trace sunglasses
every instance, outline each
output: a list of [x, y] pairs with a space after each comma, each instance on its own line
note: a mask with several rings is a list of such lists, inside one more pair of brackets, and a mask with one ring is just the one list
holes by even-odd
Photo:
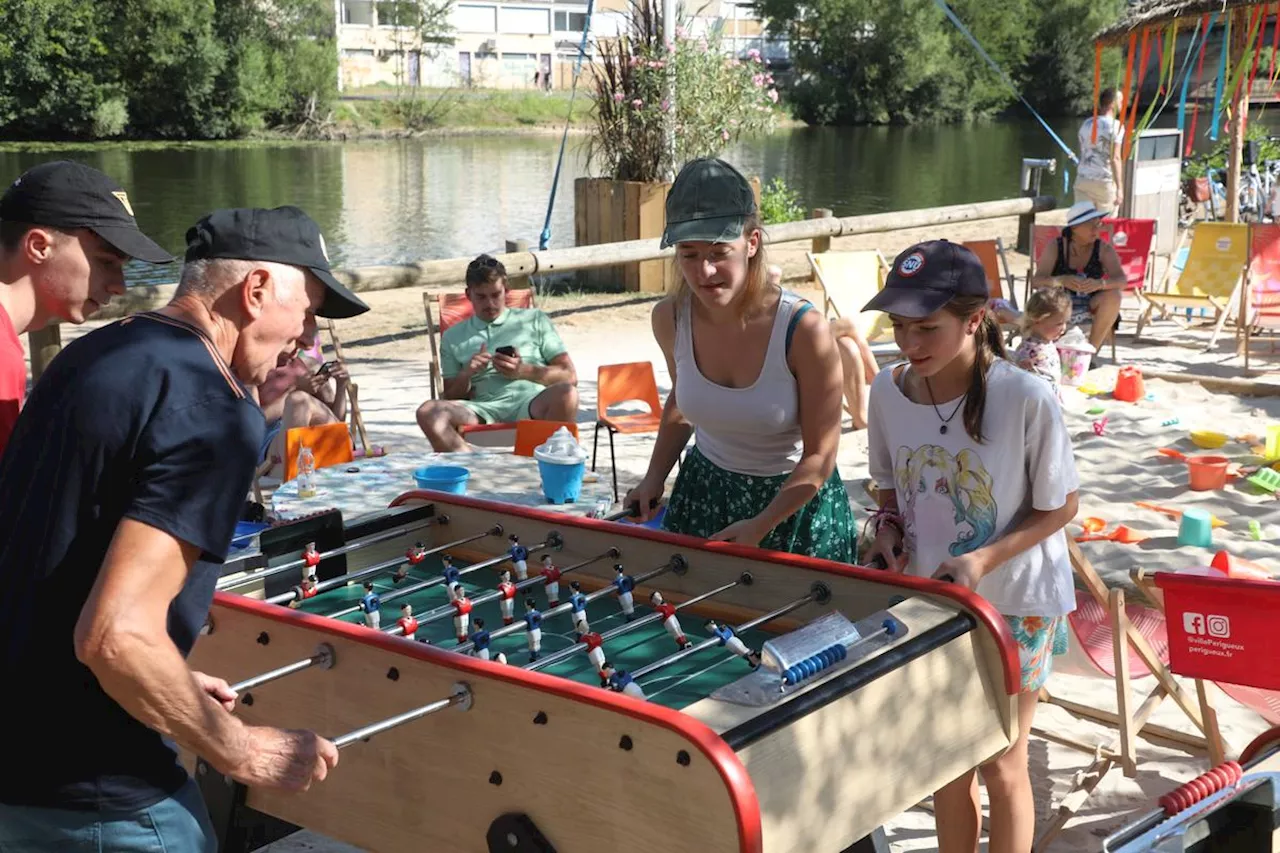
[[475, 259], [469, 263], [468, 270], [487, 268], [495, 268], [500, 265], [497, 259], [489, 256], [485, 256]]

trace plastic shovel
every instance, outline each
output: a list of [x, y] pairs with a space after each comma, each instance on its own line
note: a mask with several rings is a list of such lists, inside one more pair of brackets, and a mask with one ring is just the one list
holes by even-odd
[[1100, 541], [1108, 541], [1119, 542], [1123, 544], [1136, 544], [1150, 538], [1146, 535], [1138, 532], [1124, 525], [1119, 525], [1108, 533], [1087, 534], [1076, 538], [1075, 542]]
[[[1180, 520], [1183, 513], [1179, 510], [1154, 504], [1149, 502], [1137, 501], [1135, 505], [1152, 511], [1166, 515], [1176, 520]], [[1226, 522], [1220, 519], [1215, 516], [1211, 516], [1213, 529], [1227, 526]]]

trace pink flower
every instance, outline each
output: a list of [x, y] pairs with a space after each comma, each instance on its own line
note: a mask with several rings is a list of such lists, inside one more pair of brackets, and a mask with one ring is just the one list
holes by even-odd
[[637, 98], [631, 101], [631, 107], [638, 109], [643, 107], [643, 99]]
[[747, 51], [747, 57], [752, 60], [756, 62], [761, 62], [761, 54], [759, 50], [755, 49], [751, 49]]
[[752, 78], [753, 85], [760, 87], [764, 85], [765, 81], [765, 76], [759, 73], [755, 73]]
[[619, 102], [619, 103], [623, 101], [624, 97], [623, 93], [619, 92], [614, 94], [613, 98], [615, 102]]
[[727, 142], [730, 138], [730, 134], [728, 130], [723, 130], [721, 134], [722, 140]]
[[768, 96], [773, 103], [777, 103], [779, 100], [779, 95], [776, 89], [770, 89], [768, 92]]
[[660, 108], [663, 113], [670, 111], [670, 103], [668, 99], [663, 99], [660, 104]]

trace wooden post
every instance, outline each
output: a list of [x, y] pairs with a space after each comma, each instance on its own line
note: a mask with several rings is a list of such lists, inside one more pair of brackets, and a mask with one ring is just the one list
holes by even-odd
[[[527, 240], [505, 240], [505, 252], [508, 254], [529, 252], [529, 244]], [[509, 273], [507, 284], [510, 289], [528, 289], [531, 285], [528, 276], [522, 275], [510, 275]]]
[[[830, 236], [822, 236], [814, 238], [811, 242], [811, 252], [816, 255], [830, 251], [831, 245], [831, 240]], [[834, 215], [832, 209], [826, 208], [816, 208], [811, 211], [810, 219], [821, 219], [830, 218]], [[811, 280], [816, 281], [816, 274], [811, 269]]]
[[[1226, 210], [1225, 221], [1235, 223], [1239, 221], [1239, 196], [1242, 153], [1245, 131], [1245, 123], [1249, 102], [1247, 79], [1239, 87], [1239, 93], [1230, 104], [1229, 147], [1226, 193]], [[1237, 7], [1232, 25], [1232, 41], [1230, 47], [1229, 68], [1235, 68], [1244, 58], [1247, 36], [1249, 6]]]
[[44, 329], [29, 331], [28, 336], [32, 369], [32, 382], [38, 381], [44, 370], [56, 355], [60, 352], [62, 345], [59, 323], [50, 323]]

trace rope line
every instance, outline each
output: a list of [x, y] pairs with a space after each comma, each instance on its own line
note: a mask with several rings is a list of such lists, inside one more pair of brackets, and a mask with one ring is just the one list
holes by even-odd
[[567, 115], [563, 132], [543, 227], [539, 241], [539, 251], [546, 251], [551, 235], [551, 220], [557, 193], [569, 128], [572, 120], [572, 112], [590, 31], [594, 0], [588, 0], [583, 31], [576, 60]]

